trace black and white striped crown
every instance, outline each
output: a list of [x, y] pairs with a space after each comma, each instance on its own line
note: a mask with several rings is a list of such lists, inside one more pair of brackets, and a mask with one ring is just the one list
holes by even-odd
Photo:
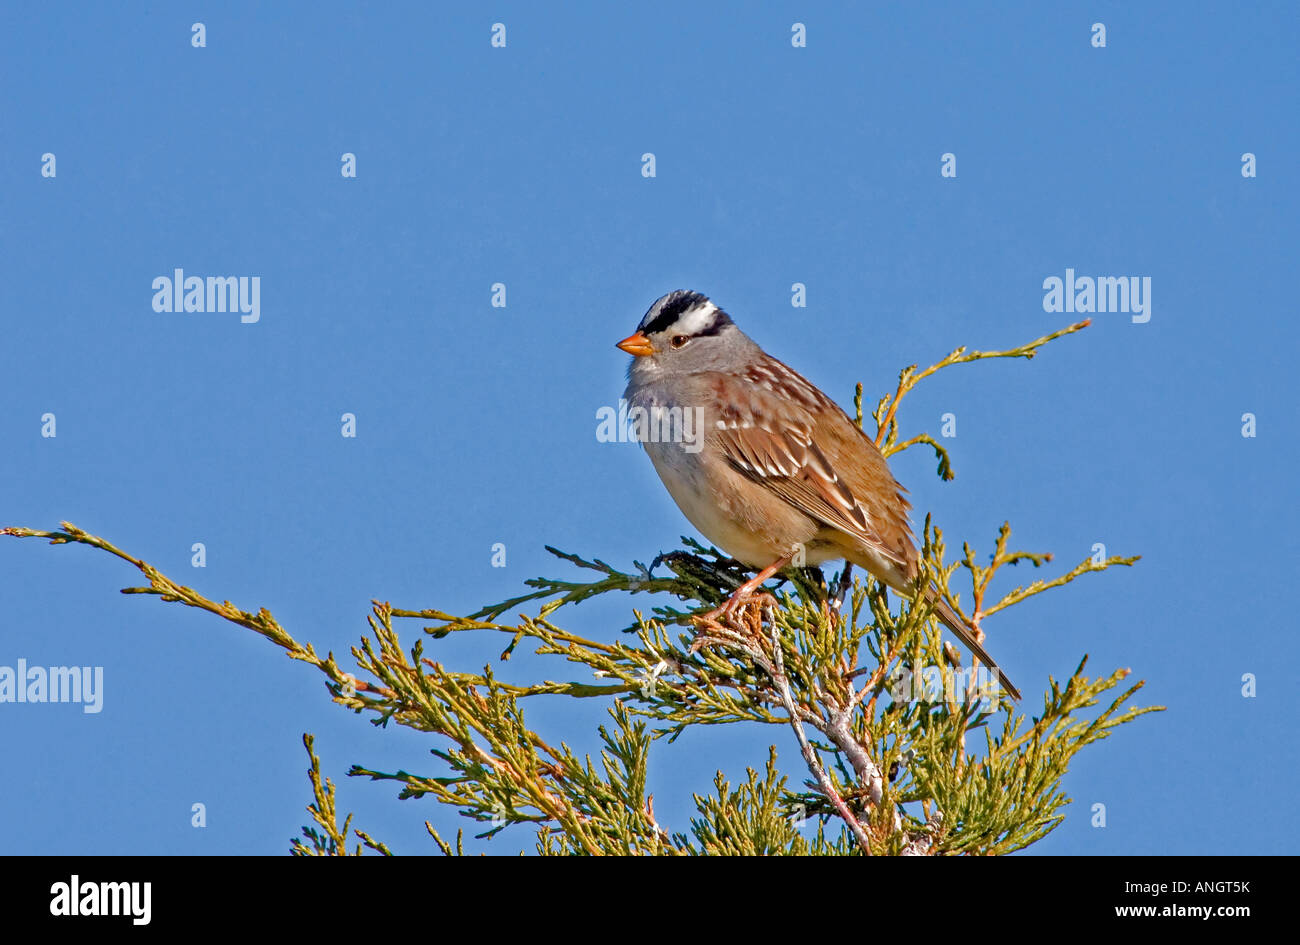
[[703, 294], [688, 290], [676, 290], [663, 296], [652, 305], [639, 324], [638, 331], [647, 335], [668, 331], [693, 337], [716, 334], [724, 327], [732, 323], [730, 317]]

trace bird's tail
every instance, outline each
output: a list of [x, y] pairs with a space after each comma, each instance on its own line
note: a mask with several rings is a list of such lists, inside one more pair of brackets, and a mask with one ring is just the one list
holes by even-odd
[[1021, 694], [991, 656], [983, 648], [976, 638], [973, 631], [964, 622], [956, 612], [933, 591], [927, 596], [938, 618], [976, 658], [989, 667], [996, 670], [1000, 683], [1014, 699], [1021, 700]]

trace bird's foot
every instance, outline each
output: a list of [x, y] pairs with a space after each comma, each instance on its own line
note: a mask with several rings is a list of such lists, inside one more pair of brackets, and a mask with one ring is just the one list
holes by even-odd
[[762, 584], [790, 563], [791, 556], [787, 555], [774, 562], [736, 589], [730, 597], [718, 608], [697, 618], [704, 621], [713, 621], [730, 620], [755, 600], [760, 602], [760, 619], [763, 606], [776, 606], [775, 598], [770, 594], [763, 592], [756, 593]]
[[695, 619], [700, 622], [733, 622], [744, 613], [752, 608], [757, 608], [761, 619], [762, 610], [776, 606], [776, 600], [770, 593], [752, 591], [742, 587], [735, 592], [720, 606], [704, 614], [697, 615]]
[[778, 602], [770, 593], [748, 591], [743, 594], [736, 592], [721, 606], [707, 613], [694, 615], [692, 619], [698, 629], [688, 652], [694, 653], [705, 647], [719, 646], [737, 648], [755, 658], [762, 652], [756, 641], [764, 639], [763, 625], [765, 617], [770, 621]]

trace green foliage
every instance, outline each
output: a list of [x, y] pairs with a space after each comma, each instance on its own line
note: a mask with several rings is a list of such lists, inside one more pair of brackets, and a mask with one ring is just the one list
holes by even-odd
[[356, 835], [363, 843], [356, 846], [350, 855], [347, 851], [346, 846], [352, 815], [347, 815], [342, 826], [338, 825], [336, 806], [336, 790], [332, 780], [321, 777], [319, 759], [314, 750], [314, 736], [305, 733], [304, 743], [311, 761], [311, 766], [308, 773], [313, 789], [314, 801], [307, 809], [320, 829], [303, 827], [302, 832], [308, 843], [296, 838], [291, 841], [291, 854], [297, 856], [360, 856], [362, 844], [383, 855], [392, 856], [391, 851], [382, 843], [374, 840], [361, 830], [356, 830]]
[[[367, 633], [352, 651], [355, 674], [294, 639], [265, 608], [256, 614], [210, 600], [112, 545], [65, 522], [56, 533], [11, 527], [2, 533], [90, 545], [125, 559], [145, 574], [149, 586], [124, 589], [203, 609], [256, 632], [324, 674], [333, 701], [382, 725], [393, 722], [435, 736], [439, 773], [383, 772], [354, 765], [348, 775], [400, 783], [400, 799], [433, 797], [479, 825], [480, 839], [523, 824], [535, 831], [538, 854], [1001, 854], [1024, 848], [1047, 834], [1064, 818], [1062, 781], [1076, 753], [1153, 708], [1127, 705], [1142, 683], [1115, 693], [1127, 670], [1095, 678], [1083, 675], [1086, 655], [1063, 686], [1053, 680], [1032, 717], [993, 691], [945, 645], [924, 598], [892, 606], [884, 586], [845, 569], [828, 582], [817, 569], [793, 569], [730, 618], [704, 616], [748, 576], [741, 564], [695, 542], [627, 570], [549, 548], [559, 559], [596, 576], [588, 581], [539, 578], [528, 581], [530, 592], [462, 617], [434, 609], [406, 610], [375, 601]], [[771, 747], [765, 766], [734, 786], [719, 772], [712, 794], [693, 796], [698, 816], [676, 833], [657, 822], [647, 784], [651, 766], [690, 725], [791, 725], [799, 745], [803, 780], [792, 787]], [[1136, 558], [1087, 559], [1062, 575], [1018, 587], [986, 605], [992, 581], [1005, 565], [1047, 566], [1051, 555], [1008, 550], [1009, 525], [1002, 525], [986, 567], [967, 544], [962, 561], [947, 563], [942, 533], [926, 519], [920, 587], [933, 582], [960, 613], [950, 582], [964, 568], [971, 582], [973, 628], [991, 615], [1090, 572], [1134, 564]], [[451, 670], [425, 654], [452, 633], [502, 634], [506, 661], [522, 643], [555, 664], [557, 677], [520, 685], [497, 680], [490, 664], [478, 672]], [[527, 699], [597, 699], [607, 714], [596, 759], [545, 741], [526, 721]], [[877, 441], [888, 455], [918, 444], [935, 448], [941, 477], [952, 478], [948, 454], [925, 433], [898, 441], [897, 404], [916, 382], [945, 366], [993, 357], [1031, 357], [1044, 343], [1085, 327], [1083, 322], [1009, 352], [957, 352], [928, 369], [904, 369], [896, 392], [876, 408]], [[656, 594], [652, 608], [606, 640], [588, 639], [559, 625], [557, 613], [605, 594]], [[298, 855], [345, 855], [351, 817], [338, 824], [333, 784], [322, 776], [308, 735], [313, 822], [291, 846]], [[420, 621], [424, 637], [404, 647], [394, 623]], [[465, 853], [463, 831], [452, 845], [425, 824], [439, 851], [451, 856]], [[388, 848], [356, 829], [357, 846], [388, 854]], [[525, 604], [535, 610], [501, 619]], [[862, 421], [861, 387], [854, 404]]]

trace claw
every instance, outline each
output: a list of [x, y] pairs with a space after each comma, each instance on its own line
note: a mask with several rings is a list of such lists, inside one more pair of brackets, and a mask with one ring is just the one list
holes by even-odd
[[[793, 556], [793, 552], [760, 571], [751, 579], [736, 589], [733, 593], [722, 605], [706, 614], [700, 615], [694, 619], [704, 622], [730, 619], [755, 596], [755, 591], [767, 580], [791, 562]], [[770, 594], [762, 593], [756, 596], [765, 598], [764, 605], [775, 607], [775, 600]]]

